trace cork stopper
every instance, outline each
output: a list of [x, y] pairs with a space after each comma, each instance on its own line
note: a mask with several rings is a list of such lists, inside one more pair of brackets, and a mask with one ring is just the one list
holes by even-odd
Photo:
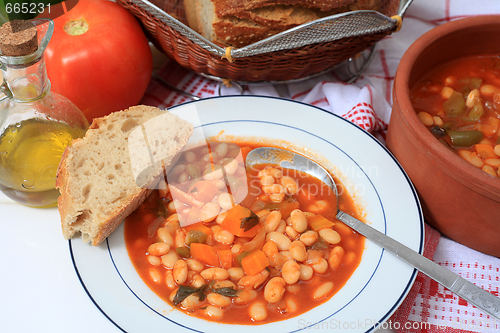
[[25, 56], [34, 53], [38, 48], [38, 43], [37, 28], [31, 21], [19, 20], [15, 20], [4, 23], [0, 28], [0, 49], [4, 56]]

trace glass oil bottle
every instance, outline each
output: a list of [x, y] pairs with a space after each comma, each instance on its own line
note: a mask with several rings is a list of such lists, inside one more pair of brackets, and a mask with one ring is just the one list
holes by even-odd
[[[50, 82], [47, 77], [44, 58], [44, 52], [53, 33], [53, 21], [45, 19], [39, 19], [30, 21], [11, 21], [6, 40], [6, 31], [1, 31], [0, 46], [0, 66], [3, 77], [1, 89], [5, 96], [0, 96], [0, 190], [11, 199], [27, 206], [40, 207], [56, 206], [59, 192], [55, 187], [56, 172], [64, 150], [74, 139], [84, 136], [89, 124], [85, 117], [73, 103], [64, 97], [50, 91]], [[23, 33], [9, 39], [8, 33]]]

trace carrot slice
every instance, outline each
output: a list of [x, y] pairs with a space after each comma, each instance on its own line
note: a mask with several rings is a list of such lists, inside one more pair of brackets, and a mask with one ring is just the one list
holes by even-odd
[[254, 250], [243, 258], [241, 262], [244, 271], [246, 275], [253, 275], [258, 273], [264, 269], [269, 265], [269, 261], [267, 257], [263, 251], [259, 250]]
[[190, 246], [190, 251], [191, 257], [209, 265], [216, 267], [219, 267], [219, 259], [217, 251], [214, 247], [205, 244], [199, 243], [192, 243]]
[[478, 155], [484, 159], [487, 158], [494, 158], [498, 156], [495, 154], [493, 146], [492, 146], [488, 144], [476, 144], [474, 147]]
[[233, 255], [230, 249], [223, 250], [219, 249], [218, 250], [218, 255], [221, 267], [227, 269], [231, 268], [233, 265]]
[[326, 228], [330, 228], [335, 224], [321, 215], [317, 215], [312, 217], [308, 218], [308, 222], [311, 228], [315, 231], [322, 230], [320, 229]]
[[188, 190], [188, 194], [192, 195], [195, 199], [205, 203], [212, 201], [215, 195], [219, 190], [214, 182], [210, 181], [198, 181], [192, 185]]
[[261, 224], [260, 224], [258, 216], [249, 209], [244, 207], [240, 205], [236, 205], [228, 211], [226, 216], [220, 226], [234, 235], [240, 237], [254, 237], [260, 229]]

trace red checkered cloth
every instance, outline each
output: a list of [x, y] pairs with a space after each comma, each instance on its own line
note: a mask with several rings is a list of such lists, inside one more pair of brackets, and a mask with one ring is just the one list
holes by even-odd
[[[363, 75], [352, 84], [339, 83], [337, 74], [332, 72], [300, 82], [276, 85], [268, 84], [242, 86], [241, 90], [236, 87], [228, 88], [219, 82], [213, 81], [182, 68], [172, 60], [167, 60], [158, 74], [170, 84], [181, 90], [202, 98], [223, 95], [239, 94], [265, 96], [274, 96], [298, 101], [317, 106], [347, 119], [373, 134], [383, 142], [391, 112], [393, 80], [399, 61], [407, 48], [422, 34], [439, 24], [472, 15], [500, 13], [500, 1], [496, 0], [471, 1], [467, 0], [414, 0], [405, 17], [401, 31], [386, 38], [378, 43], [373, 60]], [[401, 333], [416, 332], [444, 332], [453, 333], [476, 332], [500, 332], [500, 323], [453, 294], [420, 272], [413, 286], [405, 300], [389, 321], [389, 328]], [[465, 247], [440, 235], [437, 231], [426, 225], [425, 249], [424, 255], [468, 280], [498, 296], [500, 285], [500, 259], [485, 255]], [[191, 100], [157, 82], [153, 79], [141, 103], [166, 108]]]

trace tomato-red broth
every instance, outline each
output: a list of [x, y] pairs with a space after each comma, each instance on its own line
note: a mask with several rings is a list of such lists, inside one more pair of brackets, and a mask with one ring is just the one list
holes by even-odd
[[[166, 267], [163, 263], [163, 257], [154, 260], [148, 250], [152, 244], [160, 241], [158, 229], [172, 221], [172, 216], [180, 209], [172, 210], [172, 192], [166, 193], [157, 190], [133, 213], [125, 220], [125, 237], [127, 249], [132, 262], [142, 279], [158, 296], [181, 311], [208, 320], [231, 324], [260, 324], [284, 320], [301, 314], [327, 301], [342, 288], [358, 266], [364, 249], [364, 238], [340, 222], [335, 219], [336, 210], [335, 197], [331, 191], [317, 179], [302, 173], [280, 169], [284, 175], [293, 178], [301, 189], [292, 195], [285, 194], [285, 202], [294, 204], [292, 208], [299, 207], [302, 211], [316, 210], [315, 214], [323, 216], [324, 220], [316, 218], [316, 227], [322, 227], [321, 223], [333, 222], [331, 227], [341, 238], [340, 242], [332, 245], [320, 238], [310, 246], [306, 246], [308, 259], [300, 262], [292, 258], [295, 262], [306, 266], [315, 267], [312, 278], [291, 284], [285, 283], [283, 296], [276, 302], [269, 302], [270, 294], [265, 292], [266, 284], [273, 278], [278, 282], [282, 274], [283, 260], [287, 261], [286, 251], [279, 251], [283, 256], [273, 255], [270, 265], [260, 273], [268, 275], [263, 283], [256, 287], [240, 286], [242, 279], [230, 277], [223, 282], [237, 293], [247, 289], [252, 290], [253, 300], [237, 302], [237, 296], [224, 296], [231, 301], [221, 306], [212, 305], [209, 299], [199, 300], [213, 292], [213, 281], [203, 280], [205, 286], [202, 295], [198, 292], [198, 303], [194, 305], [185, 304], [187, 299], [174, 306], [174, 297], [179, 291], [176, 283], [172, 284], [173, 270]], [[269, 196], [259, 189], [260, 181], [259, 173], [266, 166], [261, 166], [256, 170], [245, 170], [249, 190], [248, 194], [241, 204], [254, 209], [261, 208], [259, 214], [265, 214], [263, 205], [276, 209], [280, 204], [284, 213], [283, 218], [287, 218], [286, 204], [282, 202], [278, 204], [269, 201]], [[242, 251], [228, 252], [250, 242], [253, 237], [234, 237], [233, 244], [223, 244], [213, 240], [216, 234], [212, 233], [205, 242], [210, 244], [218, 254], [231, 252], [232, 258], [222, 264], [222, 258], [218, 265], [209, 265], [198, 260], [203, 266], [203, 270], [215, 266], [225, 266], [226, 272], [231, 267], [240, 272]], [[342, 210], [360, 219], [360, 215], [352, 198], [343, 187], [341, 183], [337, 182], [340, 194], [338, 204]], [[334, 247], [341, 247], [344, 253], [339, 267], [333, 268], [330, 264], [324, 273], [319, 267], [325, 262], [314, 258], [319, 254], [309, 250], [316, 249], [327, 263], [334, 264], [335, 260], [329, 261]], [[221, 230], [216, 218], [206, 222], [200, 222], [189, 225], [185, 229], [200, 231], [210, 234], [214, 230]], [[182, 232], [173, 230], [182, 228], [177, 226], [169, 232], [174, 240], [167, 256], [173, 256], [170, 252], [178, 250], [176, 235]], [[191, 271], [188, 267], [189, 277], [181, 283], [185, 286], [195, 284], [194, 280], [199, 278], [199, 272]], [[332, 282], [333, 287], [320, 297], [313, 298], [319, 287]], [[260, 304], [266, 316], [256, 316], [253, 304]], [[257, 147], [246, 144], [239, 144], [243, 155], [251, 149]], [[253, 228], [265, 228], [265, 219], [259, 216], [259, 223]], [[308, 224], [305, 232], [311, 230], [311, 217], [307, 217]], [[291, 240], [301, 241], [299, 236], [287, 237]], [[266, 244], [253, 251], [271, 248]], [[188, 254], [186, 258], [179, 257], [179, 261], [193, 258]], [[184, 251], [185, 242], [181, 247]]]

